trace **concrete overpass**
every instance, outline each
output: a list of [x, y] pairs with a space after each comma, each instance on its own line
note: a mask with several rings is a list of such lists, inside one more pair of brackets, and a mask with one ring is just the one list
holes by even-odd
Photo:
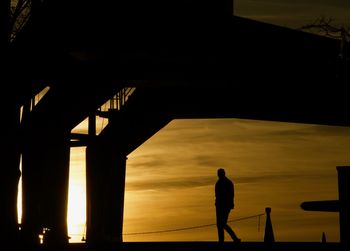
[[[1, 196], [4, 206], [0, 215], [4, 242], [12, 242], [17, 239], [16, 218], [16, 200], [19, 160], [22, 155], [23, 169], [23, 225], [21, 242], [36, 245], [38, 234], [43, 227], [51, 228], [51, 235], [47, 242], [55, 245], [67, 243], [66, 216], [69, 161], [69, 148], [78, 142], [71, 143], [71, 130], [85, 118], [90, 117], [89, 135], [81, 137], [81, 143], [87, 146], [88, 219], [87, 239], [88, 243], [103, 243], [109, 240], [122, 242], [122, 227], [126, 156], [173, 119], [180, 118], [239, 118], [349, 126], [350, 119], [347, 107], [346, 82], [349, 78], [349, 62], [338, 58], [341, 41], [234, 16], [231, 1], [146, 1], [83, 1], [53, 0], [33, 1], [31, 18], [12, 43], [2, 43], [2, 50], [5, 54], [6, 65], [1, 78], [4, 85], [3, 103], [6, 132], [3, 136], [2, 169], [7, 178]], [[137, 89], [122, 108], [108, 113], [109, 124], [100, 135], [96, 135], [93, 125], [97, 110], [103, 103], [127, 86]], [[31, 99], [43, 86], [50, 86], [49, 92], [33, 109], [29, 108]], [[24, 113], [20, 121], [20, 109], [23, 105]]]

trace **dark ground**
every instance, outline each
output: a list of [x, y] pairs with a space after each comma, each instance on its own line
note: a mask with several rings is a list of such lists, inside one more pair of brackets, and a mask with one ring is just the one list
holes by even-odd
[[62, 247], [48, 247], [42, 246], [31, 249], [27, 247], [18, 248], [14, 250], [21, 250], [26, 251], [30, 250], [43, 251], [86, 251], [157, 251], [229, 251], [227, 250], [236, 251], [310, 251], [344, 251], [349, 249], [340, 245], [340, 243], [328, 243], [306, 242], [277, 242], [270, 244], [259, 242], [243, 242], [239, 244], [229, 242], [225, 242], [223, 245], [216, 242], [128, 242], [126, 243], [106, 243], [93, 245], [89, 245], [77, 243]]

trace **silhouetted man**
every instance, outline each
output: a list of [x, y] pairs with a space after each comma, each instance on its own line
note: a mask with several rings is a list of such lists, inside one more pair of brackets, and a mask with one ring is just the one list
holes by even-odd
[[217, 172], [218, 178], [219, 178], [215, 186], [215, 194], [216, 198], [215, 202], [216, 210], [216, 215], [218, 234], [219, 242], [224, 242], [224, 230], [226, 230], [231, 237], [234, 242], [240, 242], [240, 240], [231, 228], [227, 223], [230, 210], [234, 208], [234, 186], [233, 182], [226, 177], [224, 169], [220, 168]]

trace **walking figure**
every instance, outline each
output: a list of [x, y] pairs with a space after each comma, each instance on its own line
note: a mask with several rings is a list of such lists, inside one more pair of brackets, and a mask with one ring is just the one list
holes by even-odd
[[227, 223], [229, 214], [234, 207], [234, 185], [232, 181], [226, 177], [224, 169], [221, 168], [217, 170], [218, 180], [215, 185], [215, 192], [216, 200], [215, 198], [216, 213], [216, 217], [218, 234], [218, 238], [220, 243], [224, 242], [224, 229], [229, 234], [234, 242], [240, 242], [240, 240], [235, 233]]

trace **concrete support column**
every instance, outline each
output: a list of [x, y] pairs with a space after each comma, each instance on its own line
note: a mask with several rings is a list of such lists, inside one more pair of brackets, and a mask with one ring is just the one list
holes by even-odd
[[16, 241], [18, 232], [17, 205], [18, 182], [20, 177], [19, 165], [20, 159], [18, 138], [19, 118], [19, 110], [16, 105], [9, 103], [1, 106], [6, 109], [2, 112], [2, 116], [6, 122], [2, 124], [3, 132], [1, 141], [2, 145], [0, 153], [1, 162], [0, 167], [1, 172], [0, 199], [1, 204], [0, 211], [0, 240], [3, 244]]
[[1, 173], [0, 198], [0, 242], [4, 245], [6, 243], [15, 241], [18, 229], [17, 222], [17, 191], [19, 176], [19, 162], [18, 139], [19, 115], [19, 108], [16, 102], [16, 97], [17, 93], [11, 88], [13, 83], [13, 77], [9, 72], [11, 68], [9, 53], [10, 33], [10, 0], [0, 0], [0, 62], [1, 68], [0, 81], [2, 88], [0, 102], [2, 109], [1, 115], [3, 123], [2, 124], [2, 132], [0, 157], [1, 159], [0, 167]]
[[68, 244], [68, 238], [67, 216], [68, 202], [69, 171], [70, 152], [69, 137], [68, 135], [62, 135], [61, 137], [57, 138], [51, 143], [56, 144], [49, 152], [49, 161], [48, 165], [51, 165], [51, 168], [46, 168], [44, 178], [47, 179], [45, 183], [48, 190], [42, 194], [45, 194], [44, 203], [44, 212], [45, 218], [44, 227], [48, 227], [50, 230], [44, 240], [48, 244], [54, 246]]
[[86, 150], [87, 178], [87, 243], [93, 244], [103, 242], [122, 242], [123, 218], [125, 183], [126, 156], [107, 145], [97, 144], [93, 144], [88, 146]]
[[350, 166], [339, 166], [337, 167], [338, 177], [338, 182], [339, 204], [339, 214], [340, 234], [340, 240], [343, 245], [347, 247], [350, 247]]
[[38, 235], [41, 233], [43, 228], [49, 228], [45, 235], [44, 244], [55, 246], [68, 243], [67, 228], [67, 214], [68, 192], [69, 166], [69, 157], [70, 151], [68, 135], [59, 130], [45, 130], [44, 128], [38, 129], [31, 128], [30, 135], [26, 135], [26, 141], [24, 145], [22, 162], [23, 178], [23, 226], [24, 242], [36, 245], [39, 241]]

